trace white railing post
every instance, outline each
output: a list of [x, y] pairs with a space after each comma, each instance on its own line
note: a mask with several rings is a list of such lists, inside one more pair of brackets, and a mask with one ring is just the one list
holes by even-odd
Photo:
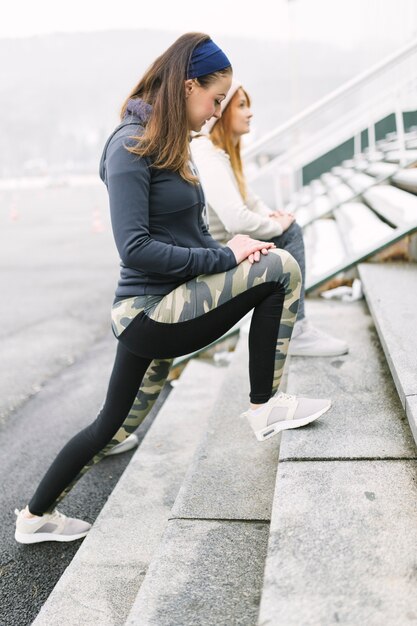
[[355, 157], [359, 155], [362, 151], [361, 144], [361, 131], [359, 131], [355, 134], [354, 139], [354, 155]]
[[298, 191], [302, 189], [303, 185], [303, 179], [302, 172], [302, 168], [297, 168], [295, 171], [296, 190]]
[[396, 129], [399, 154], [399, 162], [400, 166], [404, 166], [406, 164], [405, 149], [404, 124], [400, 95], [398, 93], [395, 112]]
[[374, 122], [373, 122], [369, 124], [368, 129], [368, 149], [371, 156], [371, 157], [375, 154], [376, 150], [375, 130], [375, 126]]

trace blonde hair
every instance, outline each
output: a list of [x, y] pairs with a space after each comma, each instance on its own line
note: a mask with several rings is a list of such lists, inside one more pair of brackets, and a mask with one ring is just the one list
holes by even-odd
[[232, 124], [232, 105], [240, 96], [242, 91], [246, 99], [249, 107], [251, 102], [247, 93], [241, 86], [236, 92], [226, 107], [221, 117], [214, 126], [210, 134], [210, 137], [214, 145], [224, 150], [229, 155], [232, 169], [237, 182], [238, 188], [244, 202], [247, 202], [247, 191], [246, 182], [243, 170], [241, 155], [241, 144], [240, 137], [235, 146], [233, 139], [231, 128]]

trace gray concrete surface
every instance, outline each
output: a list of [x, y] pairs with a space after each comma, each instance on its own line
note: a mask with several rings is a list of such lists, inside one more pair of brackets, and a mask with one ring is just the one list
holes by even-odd
[[278, 459], [279, 435], [260, 444], [256, 439], [246, 419], [240, 417], [240, 413], [248, 408], [249, 394], [247, 335], [243, 334], [237, 346], [234, 358], [226, 374], [223, 387], [211, 413], [207, 429], [199, 445], [191, 465], [188, 470], [172, 511], [172, 517], [187, 518], [269, 520]]
[[[94, 419], [103, 401], [115, 349], [115, 339], [109, 335], [106, 339], [98, 342], [72, 364], [48, 380], [37, 394], [31, 397], [17, 410], [11, 414], [7, 426], [0, 427], [0, 509], [3, 513], [3, 523], [0, 527], [0, 625], [5, 626], [23, 626], [30, 625], [80, 546], [80, 542], [65, 543], [46, 543], [30, 546], [19, 545], [14, 541], [15, 507], [22, 508], [32, 495], [40, 479], [60, 449], [71, 437]], [[61, 504], [60, 510], [69, 515], [94, 522], [128, 463], [133, 453], [128, 452], [122, 455], [106, 458], [85, 475]], [[137, 432], [141, 442], [160, 405], [160, 400]], [[161, 401], [165, 400], [170, 388], [168, 384], [161, 394]]]
[[[288, 392], [309, 397], [331, 397], [333, 407], [318, 420], [306, 428], [285, 432], [280, 451], [280, 459], [337, 458], [399, 457], [410, 458], [417, 456], [416, 447], [394, 385], [369, 312], [364, 301], [350, 303], [330, 302], [309, 302], [310, 317], [316, 326], [347, 341], [350, 349], [348, 355], [332, 358], [293, 358], [290, 367]], [[320, 311], [324, 312], [323, 320]]]
[[417, 620], [416, 568], [417, 544], [417, 462], [404, 460], [396, 461], [370, 461], [284, 462], [279, 465], [276, 496], [277, 503], [272, 520], [259, 622], [259, 626], [311, 626], [337, 624], [353, 626], [404, 626]]
[[417, 395], [411, 395], [406, 398], [406, 412], [409, 424], [414, 437], [414, 440], [417, 441]]
[[238, 414], [248, 406], [248, 358], [247, 335], [243, 332], [209, 418], [208, 424], [174, 505], [167, 528], [130, 613], [127, 624], [168, 626], [173, 625], [234, 625], [249, 626], [255, 623], [261, 588], [276, 470], [279, 437], [259, 444], [245, 420]]
[[[0, 622], [2, 626], [24, 626], [30, 624], [78, 549], [80, 543], [21, 546], [14, 541], [15, 507], [24, 506], [44, 472], [58, 451], [75, 433], [93, 420], [102, 404], [116, 344], [110, 329], [110, 309], [118, 274], [118, 260], [110, 228], [105, 187], [100, 182], [87, 188], [65, 187], [33, 190], [0, 191], [0, 287], [2, 294], [0, 310], [0, 509], [4, 513], [0, 533]], [[96, 518], [133, 454], [129, 452], [123, 455], [106, 459], [84, 477], [61, 505], [63, 512], [93, 522]], [[154, 410], [138, 432], [141, 440], [155, 414]], [[163, 400], [169, 391], [168, 385], [162, 394]]]
[[66, 187], [38, 190], [0, 191], [0, 218], [2, 237], [0, 252], [0, 287], [2, 295], [0, 337], [0, 426], [7, 423], [7, 416], [41, 388], [48, 379], [67, 367], [92, 344], [110, 330], [109, 312], [118, 276], [118, 259], [110, 228], [105, 187], [101, 183], [87, 188]]
[[332, 361], [315, 360], [312, 368], [307, 359], [293, 359], [290, 369], [289, 386], [298, 390], [304, 385], [311, 393], [316, 380], [320, 396], [327, 384], [335, 407], [312, 425], [297, 431], [283, 432], [271, 522], [271, 528], [258, 626], [313, 626], [324, 624], [394, 626], [411, 623], [417, 619], [416, 573], [417, 539], [416, 512], [417, 456], [413, 439], [400, 400], [395, 392], [388, 367], [384, 366], [378, 340], [372, 328], [369, 313], [363, 302], [349, 304], [333, 303], [331, 308], [316, 301], [308, 308], [315, 323], [336, 334], [337, 324], [351, 348], [349, 356], [333, 360], [340, 363], [332, 372]]
[[206, 425], [207, 418], [224, 376], [224, 368], [219, 368], [200, 360], [189, 363], [167, 401], [161, 409], [140, 448], [135, 454], [70, 565], [64, 573], [34, 622], [35, 626], [61, 626], [119, 625], [123, 624], [132, 605], [163, 532], [173, 503], [188, 465]]
[[[415, 448], [383, 359], [372, 323], [362, 304], [307, 302], [307, 312], [319, 326], [347, 339], [352, 347], [350, 355], [334, 359], [292, 359], [294, 391], [332, 396], [336, 407], [310, 427], [285, 434], [282, 444], [283, 460], [277, 483], [272, 523], [284, 539], [271, 540], [262, 615], [275, 625], [274, 601], [282, 612], [290, 606], [308, 619], [305, 623], [377, 624], [383, 609], [390, 624], [413, 622], [417, 616], [414, 599], [409, 599], [410, 584], [415, 582], [415, 528]], [[3, 236], [0, 254], [0, 284], [3, 293], [0, 336], [0, 430], [1, 508], [7, 513], [0, 534], [0, 564], [1, 626], [27, 626], [72, 558], [80, 544], [20, 546], [13, 541], [14, 507], [23, 505], [57, 451], [72, 434], [91, 421], [102, 401], [115, 345], [109, 331], [109, 310], [118, 273], [116, 254], [109, 227], [104, 186], [87, 189], [57, 189], [0, 193], [0, 218]], [[242, 566], [250, 561], [251, 601], [257, 607], [268, 522], [250, 521], [251, 510], [265, 515], [267, 506], [239, 505], [243, 518], [207, 520], [197, 518], [209, 513], [204, 497], [204, 487], [217, 504], [217, 514], [233, 515], [224, 485], [228, 483], [235, 493], [239, 486], [230, 464], [223, 475], [218, 466], [232, 452], [230, 423], [224, 430], [228, 443], [223, 449], [215, 431], [207, 434], [206, 443], [214, 461], [195, 456], [196, 482], [182, 501], [183, 513], [196, 519], [171, 519], [172, 538], [189, 528], [189, 538], [178, 539], [195, 567], [195, 581], [178, 559], [178, 578], [168, 582], [185, 605], [189, 588], [192, 601], [182, 614], [192, 619], [193, 606], [200, 607], [198, 580], [210, 581], [208, 609], [219, 593], [233, 619], [239, 620], [233, 607], [246, 605], [245, 569], [240, 569], [233, 542], [252, 537], [258, 552], [243, 552]], [[134, 598], [133, 586], [142, 580], [146, 567], [141, 559], [126, 562], [123, 577], [113, 569], [120, 553], [113, 543], [98, 564], [84, 541], [85, 561], [78, 588], [88, 581], [84, 598], [74, 597], [76, 605], [102, 624]], [[94, 521], [133, 453], [106, 459], [87, 474], [66, 499], [63, 512]], [[91, 547], [96, 551], [112, 535], [115, 519], [128, 539], [133, 512], [124, 520], [124, 510], [133, 496], [125, 484], [130, 499], [108, 500], [109, 526], [97, 519], [97, 544], [91, 533]], [[415, 362], [397, 348], [409, 348], [394, 341], [392, 352], [400, 363], [408, 418], [416, 416]], [[397, 285], [392, 277], [388, 285], [397, 299], [384, 301], [384, 310], [392, 312], [401, 301], [401, 325], [410, 330], [409, 340], [414, 338], [414, 311], [402, 305], [401, 296], [409, 283]], [[258, 444], [245, 423], [239, 423], [236, 434], [253, 437], [254, 446], [268, 458], [275, 458], [279, 438]], [[303, 513], [302, 543], [281, 524], [293, 520], [288, 505], [298, 498], [296, 510]], [[327, 619], [314, 623], [314, 612], [301, 613], [308, 608], [294, 583], [306, 579], [315, 591], [309, 606]], [[337, 596], [348, 572], [352, 599]], [[106, 575], [112, 581], [95, 591], [93, 576]], [[238, 470], [251, 477], [243, 463], [245, 450], [238, 445]], [[53, 624], [67, 624], [69, 612], [59, 615], [57, 605]], [[323, 598], [328, 570], [332, 574], [329, 601]], [[166, 554], [182, 554], [168, 541]], [[218, 592], [211, 575], [225, 581]], [[168, 595], [163, 599], [166, 609], [176, 600]], [[280, 564], [287, 565], [285, 582], [279, 571]], [[370, 592], [367, 601], [360, 592], [361, 584]], [[165, 504], [170, 508], [174, 497], [166, 493]], [[231, 586], [220, 576], [230, 571]], [[245, 487], [246, 498], [259, 495]], [[204, 465], [211, 479], [199, 475]], [[204, 566], [195, 555], [208, 556]], [[332, 562], [328, 542], [337, 556]], [[385, 317], [386, 329], [394, 318]], [[284, 608], [282, 590], [288, 591]], [[221, 547], [224, 563], [217, 559]], [[144, 531], [152, 533], [150, 522]], [[380, 583], [373, 587], [372, 576]], [[318, 560], [323, 549], [325, 560]]]
[[417, 394], [417, 345], [416, 322], [417, 292], [417, 263], [390, 263], [378, 264], [366, 263], [359, 265], [359, 271], [363, 284], [366, 300], [371, 311], [380, 340], [403, 406], [408, 396]]
[[268, 538], [269, 524], [221, 521], [217, 520], [171, 520], [154, 560], [151, 565], [138, 597], [126, 622], [130, 626], [251, 626], [255, 625], [263, 576], [263, 566]]

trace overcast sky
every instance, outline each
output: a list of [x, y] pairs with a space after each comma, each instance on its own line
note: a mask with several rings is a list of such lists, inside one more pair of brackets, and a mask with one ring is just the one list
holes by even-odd
[[417, 0], [217, 0], [213, 2], [202, 2], [198, 0], [125, 0], [73, 0], [64, 3], [56, 0], [22, 0], [18, 2], [7, 1], [3, 3], [0, 24], [0, 37], [23, 37], [54, 32], [67, 32], [118, 29], [158, 29], [185, 32], [191, 30], [207, 32], [215, 38], [225, 34], [264, 39], [268, 38], [283, 40], [311, 39], [340, 44], [345, 47], [350, 47], [361, 41], [391, 40], [398, 46], [417, 36]]

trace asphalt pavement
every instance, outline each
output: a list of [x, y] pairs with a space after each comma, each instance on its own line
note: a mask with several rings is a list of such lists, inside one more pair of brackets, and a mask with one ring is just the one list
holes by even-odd
[[[0, 506], [3, 522], [0, 527], [0, 626], [25, 626], [31, 624], [56, 583], [78, 549], [80, 541], [67, 544], [47, 543], [30, 546], [18, 545], [14, 539], [14, 508], [22, 508], [27, 502], [42, 476], [62, 446], [77, 432], [93, 420], [102, 404], [116, 346], [110, 327], [110, 309], [118, 274], [118, 259], [111, 233], [104, 186], [99, 184], [88, 187], [65, 187], [30, 190], [0, 191], [0, 283], [2, 295], [0, 313]], [[65, 513], [93, 523], [134, 452], [106, 458], [85, 475], [59, 507]], [[159, 402], [138, 432], [142, 438], [170, 389], [168, 384]]]

